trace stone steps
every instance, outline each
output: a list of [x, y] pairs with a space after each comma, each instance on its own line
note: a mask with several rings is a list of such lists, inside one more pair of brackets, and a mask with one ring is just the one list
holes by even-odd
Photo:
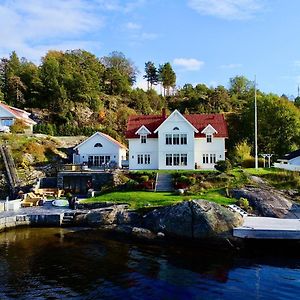
[[172, 179], [173, 179], [171, 174], [163, 173], [158, 173], [157, 178], [156, 184], [155, 191], [158, 192], [174, 191], [174, 188]]
[[67, 213], [64, 213], [61, 225], [65, 227], [70, 226], [74, 225], [73, 224], [75, 213], [76, 212], [69, 212], [71, 213], [65, 212]]

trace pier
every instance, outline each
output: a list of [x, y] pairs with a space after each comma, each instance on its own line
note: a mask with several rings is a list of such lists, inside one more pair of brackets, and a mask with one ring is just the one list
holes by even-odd
[[300, 240], [300, 219], [284, 219], [265, 217], [254, 217], [248, 216], [244, 218], [244, 222], [242, 226], [233, 229], [233, 236], [246, 239], [273, 239]]

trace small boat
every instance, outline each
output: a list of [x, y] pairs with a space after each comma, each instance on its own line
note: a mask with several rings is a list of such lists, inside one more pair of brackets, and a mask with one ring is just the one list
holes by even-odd
[[52, 205], [55, 206], [60, 207], [64, 207], [69, 206], [69, 204], [68, 200], [58, 199], [53, 201], [52, 200]]

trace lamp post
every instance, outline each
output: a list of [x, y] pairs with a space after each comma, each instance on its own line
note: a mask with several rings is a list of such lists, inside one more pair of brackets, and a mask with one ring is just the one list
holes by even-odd
[[255, 150], [255, 169], [258, 169], [258, 145], [257, 136], [258, 132], [257, 119], [257, 105], [256, 88], [256, 77], [255, 75], [254, 88], [254, 100], [255, 118]]

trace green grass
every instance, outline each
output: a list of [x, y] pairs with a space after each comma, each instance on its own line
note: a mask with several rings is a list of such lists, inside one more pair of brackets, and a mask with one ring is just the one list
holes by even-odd
[[131, 207], [136, 209], [144, 207], [157, 206], [164, 206], [168, 205], [175, 204], [184, 200], [197, 199], [203, 199], [215, 202], [221, 204], [227, 205], [235, 202], [235, 200], [225, 197], [222, 190], [211, 190], [211, 191], [204, 193], [200, 195], [175, 195], [174, 193], [166, 192], [158, 192], [136, 191], [120, 191], [107, 193], [99, 196], [87, 199], [82, 201], [84, 203], [107, 202], [120, 203], [128, 203]]

